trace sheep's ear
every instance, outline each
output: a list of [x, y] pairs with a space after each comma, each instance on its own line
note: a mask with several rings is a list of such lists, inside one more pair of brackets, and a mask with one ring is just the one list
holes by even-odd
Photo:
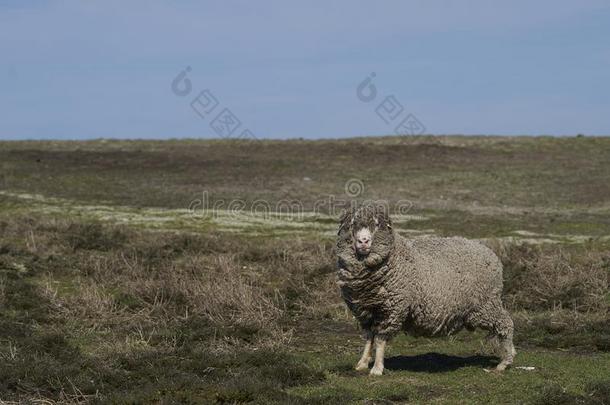
[[339, 220], [340, 222], [339, 230], [338, 231], [338, 235], [345, 229], [347, 229], [352, 225], [353, 221], [353, 209], [354, 208], [350, 207], [343, 212]]
[[392, 222], [387, 211], [384, 207], [382, 207], [378, 209], [377, 214], [375, 219], [378, 226], [383, 229], [387, 228], [387, 229], [391, 230], [392, 228]]

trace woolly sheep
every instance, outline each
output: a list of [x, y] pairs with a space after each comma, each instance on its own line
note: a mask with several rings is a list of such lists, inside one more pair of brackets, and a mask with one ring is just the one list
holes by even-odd
[[456, 332], [465, 327], [469, 330], [482, 328], [499, 339], [501, 350], [501, 360], [496, 369], [501, 371], [511, 364], [516, 353], [513, 344], [513, 321], [503, 306], [501, 299], [503, 284], [501, 263], [492, 251], [480, 243], [462, 238], [428, 238], [406, 239], [394, 232], [387, 210], [379, 204], [369, 204], [347, 210], [341, 217], [337, 241], [338, 269], [338, 283], [345, 302], [361, 326], [366, 342], [362, 356], [356, 366], [356, 370], [367, 370], [371, 359], [374, 343], [376, 351], [371, 375], [382, 375], [384, 367], [384, 353], [386, 342], [400, 331], [417, 336], [443, 336]]

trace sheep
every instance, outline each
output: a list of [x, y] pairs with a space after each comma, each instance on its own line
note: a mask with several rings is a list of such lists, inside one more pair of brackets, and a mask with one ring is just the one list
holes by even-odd
[[431, 237], [410, 239], [403, 238], [392, 229], [392, 222], [384, 206], [371, 203], [349, 209], [341, 216], [337, 239], [338, 283], [343, 299], [361, 326], [366, 343], [361, 357], [356, 366], [356, 370], [367, 370], [371, 361], [374, 343], [376, 354], [370, 375], [382, 375], [384, 368], [384, 352], [387, 341], [401, 331], [416, 336], [445, 336], [465, 328], [472, 331], [476, 328], [484, 329], [500, 340], [501, 360], [495, 370], [502, 371], [511, 364], [516, 353], [513, 344], [513, 322], [508, 312], [504, 309], [501, 299], [503, 285], [501, 264], [497, 256], [488, 248], [480, 243], [460, 237], [444, 238]]

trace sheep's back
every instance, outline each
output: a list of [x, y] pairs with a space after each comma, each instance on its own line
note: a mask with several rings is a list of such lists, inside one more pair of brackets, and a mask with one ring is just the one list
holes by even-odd
[[403, 240], [403, 256], [407, 261], [406, 265], [401, 267], [407, 268], [409, 273], [406, 277], [413, 278], [412, 282], [417, 286], [422, 299], [431, 307], [437, 308], [439, 312], [446, 312], [468, 310], [483, 300], [499, 298], [502, 291], [502, 267], [498, 258], [490, 249], [478, 242], [458, 237], [452, 238], [422, 238]]

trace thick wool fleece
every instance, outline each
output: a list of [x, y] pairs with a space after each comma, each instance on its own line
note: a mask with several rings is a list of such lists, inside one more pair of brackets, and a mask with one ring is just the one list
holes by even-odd
[[[388, 216], [374, 207], [365, 207], [353, 212], [348, 212], [342, 219], [337, 242], [338, 262], [338, 281], [344, 300], [366, 333], [389, 339], [401, 330], [413, 335], [436, 336], [451, 334], [465, 327], [469, 329], [480, 327], [508, 342], [505, 355], [512, 360], [513, 351], [512, 346], [513, 322], [501, 303], [502, 283], [502, 266], [496, 255], [482, 244], [462, 238], [424, 238], [408, 240], [394, 233]], [[363, 225], [375, 230], [371, 253], [364, 257], [359, 257], [353, 248], [352, 231]]]

